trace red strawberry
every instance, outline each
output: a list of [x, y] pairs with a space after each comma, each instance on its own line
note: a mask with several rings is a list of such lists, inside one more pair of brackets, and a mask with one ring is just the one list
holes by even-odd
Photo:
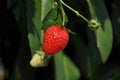
[[68, 33], [66, 29], [58, 25], [55, 25], [48, 27], [45, 32], [44, 34], [43, 41], [42, 50], [48, 55], [53, 55], [57, 53], [65, 48], [68, 42], [69, 38], [69, 37]]

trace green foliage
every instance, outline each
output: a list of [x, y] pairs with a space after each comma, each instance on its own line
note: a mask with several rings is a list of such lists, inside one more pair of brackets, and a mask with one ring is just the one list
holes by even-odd
[[[120, 15], [118, 4], [116, 6], [118, 7], [113, 10], [114, 13], [112, 17], [112, 21], [110, 19], [109, 13], [106, 8], [106, 6], [104, 2], [104, 0], [77, 0], [73, 1], [69, 0], [64, 0], [64, 2], [72, 8], [73, 6], [73, 9], [71, 9], [62, 5], [61, 0], [8, 0], [8, 8], [12, 10], [15, 16], [16, 20], [17, 23], [21, 32], [22, 37], [19, 50], [18, 49], [18, 54], [14, 73], [12, 75], [11, 80], [21, 80], [19, 79], [26, 80], [34, 80], [37, 72], [35, 71], [38, 69], [33, 69], [29, 64], [31, 57], [36, 53], [34, 52], [39, 51], [43, 49], [41, 49], [44, 32], [45, 29], [50, 26], [56, 24], [67, 27], [70, 30], [75, 32], [77, 34], [70, 34], [70, 38], [69, 43], [66, 49], [65, 50], [67, 51], [62, 51], [55, 55], [53, 55], [54, 61], [54, 70], [53, 70], [55, 74], [54, 76], [55, 80], [80, 80], [82, 76], [86, 79], [91, 80], [118, 80], [120, 77], [120, 70], [118, 65], [114, 65], [114, 67], [107, 68], [110, 66], [106, 65], [105, 64], [108, 59], [112, 49], [113, 45], [113, 31], [114, 29], [117, 41], [116, 39], [116, 44], [119, 43], [120, 39], [119, 34]], [[101, 24], [99, 25], [98, 23], [97, 29], [95, 26], [95, 30], [90, 28], [89, 25], [89, 20], [84, 17], [85, 16], [89, 17], [91, 21], [92, 20], [99, 20], [97, 21]], [[48, 62], [51, 60], [52, 56], [49, 56]], [[84, 19], [87, 23], [85, 23], [80, 19]], [[43, 74], [39, 76], [44, 76], [48, 77], [47, 76]], [[80, 14], [81, 12], [84, 16], [80, 16], [82, 14]], [[75, 15], [79, 12], [79, 15]], [[112, 28], [112, 24], [113, 22], [113, 30]], [[44, 68], [38, 68], [42, 70]], [[45, 65], [49, 67], [49, 62], [48, 65]]]
[[[29, 1], [29, 0], [26, 2], [27, 9], [26, 7], [27, 11], [26, 9], [27, 13], [26, 11], [27, 18], [26, 16], [27, 20], [27, 23], [28, 37], [30, 45], [31, 51], [33, 54], [35, 51], [39, 51], [41, 47], [42, 41], [41, 42], [42, 34], [41, 36], [42, 32], [41, 29], [42, 31], [42, 22], [47, 13], [48, 11], [49, 13], [49, 11], [53, 6], [54, 5], [53, 0], [48, 0], [50, 1], [44, 0], [34, 0], [34, 3], [33, 0]], [[47, 4], [47, 8], [46, 6]]]
[[[57, 25], [62, 25], [62, 16], [61, 15], [63, 14], [60, 13], [60, 9], [56, 7], [52, 9], [51, 9], [45, 17], [43, 21], [43, 25], [42, 25], [44, 30], [49, 26], [59, 24]], [[66, 19], [65, 18], [65, 20], [66, 20]]]
[[[107, 12], [104, 4], [103, 0], [96, 0], [98, 1], [91, 0], [87, 0], [89, 5], [90, 10], [92, 17], [93, 18], [97, 18], [101, 23], [101, 25], [95, 33], [97, 42], [97, 46], [100, 52], [102, 59], [103, 62], [107, 62], [106, 61], [110, 53], [112, 46], [113, 37], [112, 36], [112, 26]], [[102, 11], [102, 15], [101, 13]]]
[[80, 76], [80, 72], [79, 71], [76, 67], [74, 63], [63, 53], [65, 52], [60, 52], [60, 53], [55, 55], [54, 58], [55, 62], [55, 66], [56, 78], [55, 80], [78, 80]]

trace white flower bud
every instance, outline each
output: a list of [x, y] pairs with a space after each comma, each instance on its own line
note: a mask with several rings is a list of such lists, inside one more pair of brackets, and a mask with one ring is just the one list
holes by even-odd
[[36, 53], [32, 58], [30, 62], [30, 65], [35, 68], [44, 66], [44, 60], [40, 54], [38, 53]]

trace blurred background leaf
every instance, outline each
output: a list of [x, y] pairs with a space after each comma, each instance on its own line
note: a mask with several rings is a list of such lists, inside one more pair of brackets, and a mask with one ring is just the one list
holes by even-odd
[[80, 72], [75, 65], [69, 58], [70, 57], [68, 57], [63, 53], [65, 52], [61, 52], [57, 54], [54, 56], [55, 63], [55, 67], [56, 79], [54, 80], [79, 80], [80, 76]]
[[53, 6], [53, 0], [48, 0], [50, 1], [44, 0], [22, 0], [14, 1], [10, 0], [8, 4], [9, 8], [11, 8], [12, 9], [14, 14], [15, 14], [16, 19], [19, 26], [19, 28], [21, 31], [22, 38], [19, 50], [19, 54], [17, 58], [19, 67], [20, 68], [20, 72], [22, 76], [22, 80], [33, 80], [35, 77], [35, 70], [31, 68], [29, 62], [31, 58], [31, 52], [33, 55], [35, 51], [40, 50], [41, 46], [41, 33], [42, 25], [42, 21], [44, 17], [47, 13]]
[[[88, 29], [88, 25], [80, 18], [77, 18], [77, 16], [68, 10], [68, 15], [69, 13], [68, 18], [69, 20], [68, 27], [72, 30], [78, 34], [76, 35], [70, 35], [70, 42], [69, 42], [72, 48], [69, 49], [71, 54], [71, 56], [76, 56], [74, 57], [77, 64], [78, 61], [80, 63], [76, 66], [79, 66], [79, 68], [81, 72], [86, 79], [90, 79], [93, 80], [94, 78], [95, 73], [96, 75], [96, 71], [101, 63], [101, 60], [99, 52], [96, 46], [96, 38], [94, 34], [94, 30], [93, 32], [89, 27]], [[81, 10], [78, 12], [83, 13], [84, 16], [86, 14], [88, 18], [90, 17], [88, 8], [87, 3], [85, 0], [84, 3], [81, 1], [69, 2], [71, 1], [67, 0], [66, 3], [68, 2], [68, 6], [69, 5], [75, 9], [77, 10]], [[84, 10], [82, 9], [81, 8], [81, 7], [85, 9]], [[72, 16], [69, 15], [73, 14], [72, 15]], [[78, 3], [80, 4], [77, 4]], [[72, 6], [73, 5], [75, 6]]]
[[42, 29], [42, 22], [47, 13], [51, 10], [51, 8], [55, 7], [54, 6], [54, 4], [53, 0], [48, 0], [50, 1], [46, 0], [33, 0], [35, 1], [31, 0], [26, 0], [26, 13], [27, 17], [26, 15], [27, 20], [26, 18], [27, 22], [28, 36], [29, 41], [32, 54], [36, 53], [35, 52], [35, 51], [39, 51], [41, 48], [41, 47], [42, 42], [41, 44], [42, 40], [41, 42], [42, 34], [41, 36], [42, 32], [41, 33]]
[[105, 63], [108, 58], [108, 57], [110, 54], [112, 47], [113, 38], [112, 27], [110, 19], [107, 12], [106, 8], [104, 4], [104, 1], [102, 0], [96, 0], [98, 1], [92, 0], [87, 0], [91, 14], [92, 18], [97, 18], [101, 23], [101, 27], [98, 28], [98, 30], [96, 30], [95, 35], [96, 33], [97, 46], [100, 52], [101, 56], [103, 62]]
[[[35, 78], [34, 74], [35, 76], [35, 71], [30, 67], [29, 62], [31, 57], [31, 53], [29, 48], [28, 37], [27, 39], [28, 35], [27, 30], [28, 32], [26, 25], [27, 27], [26, 18], [26, 7], [25, 9], [26, 5], [26, 4], [24, 0], [19, 0], [13, 5], [11, 6], [13, 7], [9, 7], [12, 9], [16, 19], [18, 25], [21, 32], [21, 39], [19, 48], [18, 52], [18, 56], [17, 54], [16, 58], [17, 56], [16, 65], [18, 65], [18, 68], [16, 68], [20, 71], [21, 77], [23, 80], [30, 79], [31, 79], [31, 80]], [[18, 75], [20, 74], [14, 74], [13, 72], [14, 76]], [[18, 78], [19, 80], [19, 77], [15, 77], [16, 79]]]

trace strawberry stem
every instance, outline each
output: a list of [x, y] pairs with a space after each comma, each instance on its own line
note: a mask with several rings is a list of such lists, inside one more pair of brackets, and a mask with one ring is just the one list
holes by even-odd
[[89, 27], [93, 30], [94, 30], [98, 29], [101, 25], [100, 21], [96, 19], [93, 19], [89, 20], [79, 13], [79, 12], [68, 5], [61, 0], [59, 1], [65, 6], [72, 11], [79, 17], [80, 17], [87, 22]]
[[62, 26], [64, 26], [65, 22], [64, 24], [65, 20], [65, 15], [64, 10], [61, 3], [60, 2], [60, 7], [62, 15]]
[[60, 0], [62, 4], [72, 11], [78, 16], [80, 17], [88, 23], [91, 22], [89, 20], [79, 13], [79, 12], [68, 5], [61, 0]]

